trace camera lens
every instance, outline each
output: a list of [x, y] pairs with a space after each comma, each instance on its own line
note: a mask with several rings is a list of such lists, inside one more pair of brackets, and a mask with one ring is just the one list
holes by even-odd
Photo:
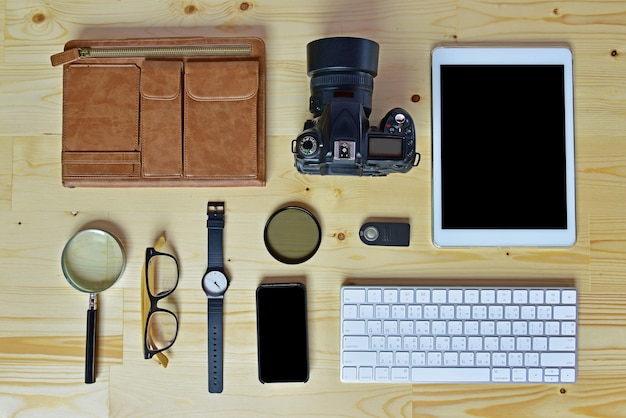
[[377, 74], [379, 46], [376, 42], [367, 39], [346, 37], [333, 37], [321, 39], [311, 42], [307, 46], [307, 73], [311, 77], [310, 86], [311, 93], [310, 104], [310, 111], [315, 117], [320, 116], [326, 104], [334, 100], [352, 100], [361, 103], [367, 117], [371, 112], [371, 108], [373, 88], [373, 79]]

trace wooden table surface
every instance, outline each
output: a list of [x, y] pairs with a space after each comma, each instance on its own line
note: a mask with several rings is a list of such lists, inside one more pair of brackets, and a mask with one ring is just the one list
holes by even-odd
[[[446, 0], [410, 1], [163, 0], [143, 1], [0, 0], [0, 417], [79, 416], [363, 417], [367, 416], [442, 417], [626, 417], [626, 37], [626, 1], [606, 1]], [[65, 189], [60, 185], [62, 69], [51, 67], [49, 58], [73, 38], [184, 36], [262, 36], [267, 46], [267, 186], [263, 188]], [[453, 44], [567, 44], [574, 54], [578, 241], [574, 247], [562, 249], [436, 249], [431, 242], [430, 52], [436, 45]], [[578, 383], [570, 385], [435, 385], [340, 384], [339, 376], [339, 290], [342, 283], [358, 281], [383, 282], [388, 278], [395, 282], [453, 284], [500, 283], [513, 284], [570, 282], [580, 289]], [[407, 174], [376, 178], [302, 176], [295, 171], [290, 146], [309, 114], [306, 43], [327, 36], [359, 36], [376, 40], [381, 46], [379, 74], [375, 80], [373, 121], [397, 105], [408, 110], [416, 121], [422, 164]], [[257, 379], [255, 288], [267, 280], [304, 281], [308, 292], [311, 377], [308, 383], [261, 385]], [[116, 285], [101, 295], [97, 383], [83, 384], [86, 296], [69, 287], [61, 271], [60, 256], [64, 244], [75, 232], [89, 225], [103, 226], [120, 235], [128, 255], [127, 269]], [[181, 281], [175, 294], [181, 327], [166, 369], [142, 356], [140, 307], [140, 275], [144, 251], [163, 232], [181, 259]], [[225, 301], [225, 387], [222, 395], [207, 393], [206, 297], [199, 284], [206, 267], [206, 201], [226, 201], [225, 260], [232, 282]], [[272, 212], [291, 201], [313, 208], [322, 224], [323, 238], [319, 253], [302, 265], [283, 265], [274, 260], [263, 247], [263, 226]], [[410, 248], [366, 248], [358, 239], [358, 227], [371, 217], [407, 218], [412, 226]], [[529, 168], [537, 150], [527, 149]]]

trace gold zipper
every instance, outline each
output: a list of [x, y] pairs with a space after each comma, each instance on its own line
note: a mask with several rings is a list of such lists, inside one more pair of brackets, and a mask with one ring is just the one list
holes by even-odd
[[156, 46], [152, 47], [148, 46], [132, 47], [84, 47], [68, 50], [51, 57], [53, 66], [70, 63], [80, 59], [97, 58], [161, 57], [162, 58], [172, 57], [207, 56], [247, 56], [251, 54], [252, 50], [252, 46], [243, 44], [241, 45], [209, 45], [187, 46]]
[[242, 55], [249, 55], [251, 52], [251, 45], [205, 45], [201, 46], [191, 46], [139, 47], [104, 47], [100, 48], [94, 47], [78, 48], [79, 58], [107, 58], [130, 57], [160, 57], [183, 56], [219, 56]]

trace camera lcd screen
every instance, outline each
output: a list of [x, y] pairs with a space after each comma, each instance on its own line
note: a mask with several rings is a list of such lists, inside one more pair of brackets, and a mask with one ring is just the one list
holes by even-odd
[[369, 157], [375, 159], [402, 159], [403, 155], [403, 139], [399, 138], [387, 137], [383, 138], [377, 137], [369, 137], [368, 144], [369, 149], [368, 152]]
[[571, 57], [565, 49], [560, 49], [563, 62], [550, 56], [550, 49], [479, 49], [475, 53], [479, 58], [462, 56], [458, 59], [434, 59], [433, 70], [433, 129], [434, 223], [436, 242], [471, 246], [558, 245], [572, 245], [575, 238], [573, 135], [573, 115]]

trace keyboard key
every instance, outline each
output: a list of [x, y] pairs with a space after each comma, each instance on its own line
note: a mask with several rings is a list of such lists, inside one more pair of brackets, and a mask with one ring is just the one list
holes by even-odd
[[575, 364], [575, 353], [541, 353], [541, 366], [546, 367], [573, 367]]
[[501, 289], [503, 290], [498, 290], [496, 294], [496, 300], [498, 304], [510, 304], [512, 300], [512, 291], [509, 289]]
[[360, 367], [358, 373], [358, 380], [361, 381], [372, 381], [373, 379], [373, 368], [371, 367]]
[[359, 318], [369, 319], [374, 317], [374, 307], [371, 305], [360, 305], [359, 308]]
[[464, 293], [465, 304], [474, 304], [479, 303], [479, 291], [477, 290], [466, 290]]
[[369, 320], [371, 321], [367, 321], [367, 333], [370, 335], [374, 335], [381, 334], [382, 332], [382, 322], [380, 321], [373, 321]]
[[450, 290], [448, 294], [448, 302], [452, 304], [458, 304], [463, 303], [463, 294], [462, 290], [458, 290], [454, 289], [456, 290]]
[[539, 364], [539, 357], [538, 353], [525, 353], [524, 358], [524, 365], [528, 367], [538, 366]]
[[432, 291], [432, 302], [435, 303], [446, 303], [447, 301], [447, 291], [443, 289], [437, 289]]
[[369, 366], [376, 363], [377, 359], [377, 353], [372, 351], [362, 351], [358, 352], [354, 351], [344, 351], [342, 359], [344, 365], [362, 365]]
[[412, 304], [414, 301], [414, 292], [408, 289], [404, 289], [400, 291], [400, 302], [403, 303], [408, 304]]
[[343, 340], [343, 350], [367, 350], [370, 348], [369, 343], [369, 336], [346, 336]]
[[493, 369], [492, 370], [492, 381], [495, 382], [510, 382], [511, 378], [511, 373], [510, 369], [506, 368], [495, 368]]
[[345, 305], [344, 308], [343, 313], [343, 317], [345, 318], [349, 318], [353, 319], [358, 318], [358, 310], [357, 305]]
[[553, 315], [554, 319], [561, 320], [569, 319], [570, 320], [576, 319], [576, 306], [556, 306], [553, 310]]
[[517, 368], [512, 370], [512, 382], [519, 383], [523, 383], [527, 381], [527, 370], [523, 368]]
[[[396, 352], [395, 357], [395, 365], [398, 366], [409, 366], [410, 362], [410, 353], [406, 352]], [[408, 368], [407, 370], [407, 376], [408, 374]]]
[[411, 381], [417, 383], [421, 382], [428, 383], [447, 383], [470, 382], [481, 383], [490, 382], [490, 368], [425, 368], [413, 367], [411, 370]]
[[574, 322], [562, 322], [561, 325], [561, 335], [574, 336], [576, 335], [576, 323]]
[[537, 382], [543, 382], [543, 369], [533, 368], [528, 370], [528, 382], [534, 383]]
[[566, 383], [571, 383], [575, 382], [576, 378], [574, 377], [576, 376], [575, 369], [561, 369], [561, 373], [560, 378], [561, 378], [561, 382]]
[[414, 366], [425, 366], [426, 364], [426, 356], [424, 352], [415, 352], [411, 353], [411, 365]]
[[403, 305], [392, 305], [391, 317], [395, 319], [402, 319], [406, 318], [406, 307]]
[[368, 303], [378, 303], [382, 301], [382, 290], [380, 289], [370, 289], [367, 291], [367, 295]]
[[375, 372], [375, 380], [378, 381], [388, 381], [389, 379], [389, 368], [387, 367], [376, 367]]
[[342, 370], [342, 381], [353, 381], [357, 380], [357, 367], [344, 367]]
[[391, 370], [391, 378], [393, 381], [402, 382], [408, 382], [409, 380], [409, 368], [407, 367], [393, 367]]
[[343, 299], [344, 303], [365, 303], [365, 289], [356, 289], [344, 288]]
[[545, 292], [545, 303], [554, 304], [559, 304], [560, 302], [560, 290], [549, 290]]
[[495, 302], [495, 291], [493, 290], [481, 290], [480, 293], [480, 302], [484, 304], [491, 304]]
[[398, 301], [398, 291], [395, 289], [386, 289], [384, 290], [383, 291], [383, 302], [392, 304], [393, 303], [397, 303]]
[[430, 295], [430, 290], [426, 290], [422, 289], [416, 291], [416, 299], [417, 303], [429, 303], [431, 302]]
[[386, 338], [383, 336], [372, 336], [371, 339], [371, 346], [372, 350], [381, 350], [386, 348], [387, 344]]
[[385, 352], [380, 352], [379, 355], [379, 362], [378, 364], [382, 366], [392, 366], [394, 362], [393, 356], [393, 352], [389, 352], [387, 351]]
[[366, 326], [365, 321], [355, 320], [344, 320], [343, 323], [343, 330], [344, 334], [365, 334]]
[[576, 291], [570, 290], [563, 290], [561, 294], [561, 300], [563, 304], [570, 304], [574, 305], [578, 302], [577, 301]]
[[544, 292], [539, 290], [531, 290], [529, 294], [529, 302], [533, 304], [543, 304], [544, 302]]
[[407, 318], [412, 319], [420, 319], [423, 317], [422, 310], [422, 306], [420, 305], [412, 305], [408, 307], [408, 309]]
[[528, 291], [526, 290], [514, 290], [513, 293], [513, 302], [516, 304], [527, 304], [528, 302]]
[[401, 335], [413, 335], [414, 333], [414, 322], [412, 321], [400, 321], [399, 331]]
[[390, 307], [386, 305], [376, 305], [375, 312], [375, 317], [378, 318], [389, 318], [390, 316]]

